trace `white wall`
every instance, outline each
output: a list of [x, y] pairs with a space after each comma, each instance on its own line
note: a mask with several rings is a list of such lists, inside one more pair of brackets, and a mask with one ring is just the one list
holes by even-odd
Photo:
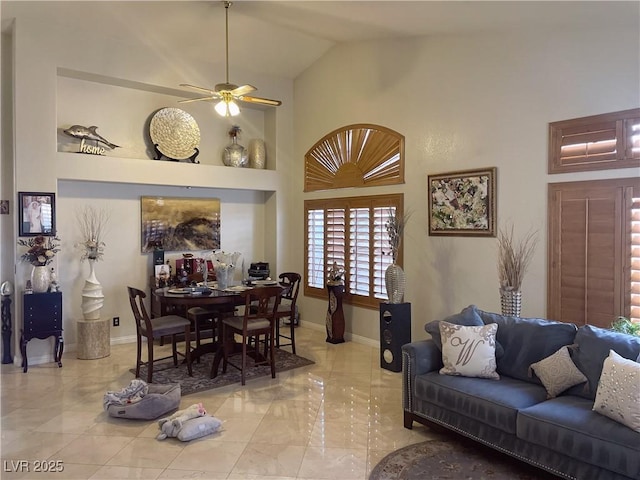
[[[216, 116], [210, 103], [178, 104], [181, 82], [206, 86], [216, 82], [210, 75], [221, 68], [183, 56], [181, 51], [157, 50], [146, 40], [133, 35], [127, 38], [99, 37], [83, 19], [69, 18], [67, 23], [49, 24], [46, 12], [48, 5], [14, 1], [2, 11], [3, 19], [16, 18], [11, 43], [15, 48], [15, 63], [10, 74], [16, 79], [12, 92], [2, 94], [15, 104], [15, 156], [2, 154], [3, 172], [15, 172], [14, 191], [56, 192], [57, 231], [63, 245], [54, 263], [63, 292], [63, 324], [66, 349], [73, 350], [76, 339], [75, 322], [80, 317], [81, 288], [89, 266], [80, 263], [75, 243], [80, 240], [76, 217], [77, 208], [87, 204], [109, 209], [110, 217], [104, 261], [97, 264], [96, 273], [106, 295], [102, 318], [121, 317], [121, 327], [111, 328], [111, 343], [130, 340], [135, 332], [125, 289], [126, 285], [146, 286], [151, 270], [150, 254], [140, 253], [140, 196], [215, 197], [221, 200], [222, 249], [243, 252], [247, 269], [251, 261], [268, 261], [274, 273], [294, 265], [289, 237], [284, 235], [291, 196], [290, 176], [293, 146], [293, 82], [288, 79], [249, 74], [264, 96], [284, 101], [279, 109], [246, 109], [233, 121]], [[153, 160], [149, 148], [147, 123], [156, 109], [166, 106], [181, 108], [195, 117], [201, 132], [200, 165]], [[229, 142], [227, 132], [232, 123], [241, 125], [245, 133], [240, 141], [246, 146], [250, 138], [264, 138], [267, 145], [267, 170], [238, 169], [222, 166], [222, 151]], [[101, 156], [73, 153], [73, 140], [59, 132], [72, 124], [99, 125], [98, 132], [121, 147]], [[14, 257], [17, 269], [13, 352], [16, 364], [20, 362], [17, 338], [21, 324], [21, 294], [32, 267], [18, 262], [19, 250]], [[51, 340], [34, 340], [28, 344], [29, 362], [51, 361]], [[13, 209], [12, 222], [16, 222], [17, 210]], [[244, 75], [239, 67], [235, 74]]]
[[[303, 158], [307, 150], [329, 131], [353, 123], [376, 123], [405, 134], [406, 184], [397, 187], [357, 189], [297, 194], [295, 247], [302, 249], [304, 233], [302, 203], [304, 199], [404, 191], [406, 207], [414, 212], [406, 230], [404, 258], [407, 276], [406, 301], [412, 303], [412, 338], [425, 338], [424, 323], [459, 311], [470, 303], [491, 311], [500, 311], [496, 262], [496, 242], [495, 238], [429, 237], [427, 231], [427, 175], [474, 168], [497, 166], [497, 226], [512, 222], [518, 235], [537, 228], [540, 242], [523, 285], [523, 316], [545, 317], [546, 304], [546, 229], [547, 184], [551, 182], [608, 177], [638, 176], [639, 171], [630, 169], [578, 175], [547, 175], [547, 131], [549, 122], [638, 107], [640, 103], [640, 79], [639, 28], [624, 30], [604, 26], [596, 31], [541, 32], [537, 34], [513, 33], [431, 37], [358, 43], [334, 48], [295, 80], [296, 158]], [[347, 332], [376, 340], [379, 335], [379, 311], [347, 307]], [[324, 324], [326, 302], [305, 297], [300, 301], [304, 320]], [[296, 164], [296, 178], [303, 179], [303, 162]]]

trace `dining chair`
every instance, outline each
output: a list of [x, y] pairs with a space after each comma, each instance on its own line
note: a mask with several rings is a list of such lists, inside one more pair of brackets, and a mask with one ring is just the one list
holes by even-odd
[[[280, 284], [284, 289], [276, 314], [276, 330], [275, 339], [277, 348], [284, 346], [291, 346], [293, 355], [296, 355], [295, 342], [296, 303], [301, 280], [301, 275], [293, 272], [287, 272], [279, 274]], [[280, 332], [280, 322], [288, 317], [290, 327], [289, 336]], [[290, 343], [280, 343], [280, 338], [288, 339]]]
[[[226, 315], [233, 312], [234, 308], [233, 305], [221, 304], [223, 305], [212, 305], [204, 307], [192, 307], [188, 309], [186, 315], [196, 333], [196, 348], [199, 348], [203, 337], [203, 332], [211, 331], [211, 341], [216, 342], [216, 320], [222, 315]], [[197, 272], [188, 276], [187, 279], [190, 285], [196, 284], [203, 281], [204, 276], [201, 272]], [[207, 281], [212, 282], [216, 279], [215, 272], [212, 271], [207, 274]], [[221, 332], [217, 332], [219, 337]], [[198, 357], [198, 362], [201, 360]]]
[[[150, 318], [144, 303], [146, 296], [144, 291], [129, 286], [127, 287], [131, 308], [136, 322], [137, 342], [136, 379], [140, 377], [140, 369], [142, 365], [147, 365], [147, 383], [152, 383], [153, 367], [154, 363], [171, 358], [173, 358], [174, 367], [178, 365], [177, 355], [181, 355], [186, 359], [188, 374], [192, 376], [190, 333], [191, 322], [186, 318], [176, 315], [167, 315]], [[154, 358], [154, 340], [162, 338], [164, 336], [172, 336], [172, 355], [160, 358]], [[177, 338], [178, 334], [184, 334], [185, 342], [185, 353], [177, 352]], [[146, 363], [142, 361], [142, 338], [146, 339], [148, 351]]]
[[[252, 348], [252, 353], [256, 366], [260, 365], [269, 364], [271, 368], [271, 376], [275, 379], [275, 347], [274, 342], [276, 314], [284, 288], [278, 285], [276, 286], [255, 287], [240, 293], [244, 301], [244, 312], [240, 315], [227, 316], [222, 319], [222, 337], [223, 373], [226, 373], [228, 364], [241, 371], [241, 384], [245, 386], [248, 350], [248, 340], [253, 337], [257, 340]], [[261, 335], [265, 336], [264, 346], [265, 344], [264, 355], [259, 352], [260, 340]], [[229, 358], [239, 354], [241, 355], [240, 365], [230, 362]], [[213, 364], [211, 374], [212, 379], [217, 375], [217, 362]], [[236, 334], [242, 337], [242, 343], [238, 346], [234, 340]]]

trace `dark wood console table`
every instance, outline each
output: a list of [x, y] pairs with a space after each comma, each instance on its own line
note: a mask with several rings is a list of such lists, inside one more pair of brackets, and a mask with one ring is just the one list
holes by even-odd
[[27, 344], [32, 338], [45, 339], [51, 336], [55, 336], [54, 356], [54, 360], [60, 368], [62, 365], [61, 361], [64, 344], [62, 333], [62, 292], [51, 292], [49, 293], [41, 293], [23, 294], [23, 328], [21, 332], [21, 339], [20, 343], [22, 358], [23, 371], [27, 372], [28, 368], [27, 349]]

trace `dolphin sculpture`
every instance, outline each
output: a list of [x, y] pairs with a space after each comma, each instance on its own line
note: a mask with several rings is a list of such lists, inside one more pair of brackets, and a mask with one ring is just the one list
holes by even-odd
[[69, 136], [77, 138], [91, 140], [102, 143], [106, 145], [112, 149], [119, 148], [119, 146], [110, 142], [96, 132], [98, 127], [96, 126], [85, 127], [80, 125], [74, 125], [62, 131]]

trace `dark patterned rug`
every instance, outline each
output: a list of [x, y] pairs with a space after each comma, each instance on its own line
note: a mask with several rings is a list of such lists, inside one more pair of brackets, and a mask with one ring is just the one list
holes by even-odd
[[[188, 376], [186, 364], [179, 363], [178, 367], [174, 367], [171, 359], [165, 363], [158, 363], [154, 365], [153, 376], [153, 384], [159, 384], [180, 383], [182, 396], [241, 382], [240, 371], [229, 365], [226, 374], [222, 374], [222, 365], [220, 365], [218, 376], [214, 379], [209, 378], [214, 355], [209, 354], [200, 359], [200, 363], [192, 363], [193, 377]], [[275, 349], [276, 373], [314, 364], [315, 362], [280, 349]], [[250, 357], [247, 362], [246, 380], [247, 384], [254, 378], [271, 375], [270, 367], [266, 365], [255, 367], [253, 361]], [[144, 365], [140, 372], [140, 378], [146, 381], [147, 369]], [[241, 357], [233, 357], [233, 362], [239, 364]], [[135, 375], [135, 369], [129, 370]]]
[[388, 455], [377, 464], [370, 475], [369, 480], [433, 480], [437, 479], [458, 480], [537, 480], [556, 479], [557, 477], [471, 440], [453, 434], [442, 436], [442, 439], [427, 441], [402, 448]]

